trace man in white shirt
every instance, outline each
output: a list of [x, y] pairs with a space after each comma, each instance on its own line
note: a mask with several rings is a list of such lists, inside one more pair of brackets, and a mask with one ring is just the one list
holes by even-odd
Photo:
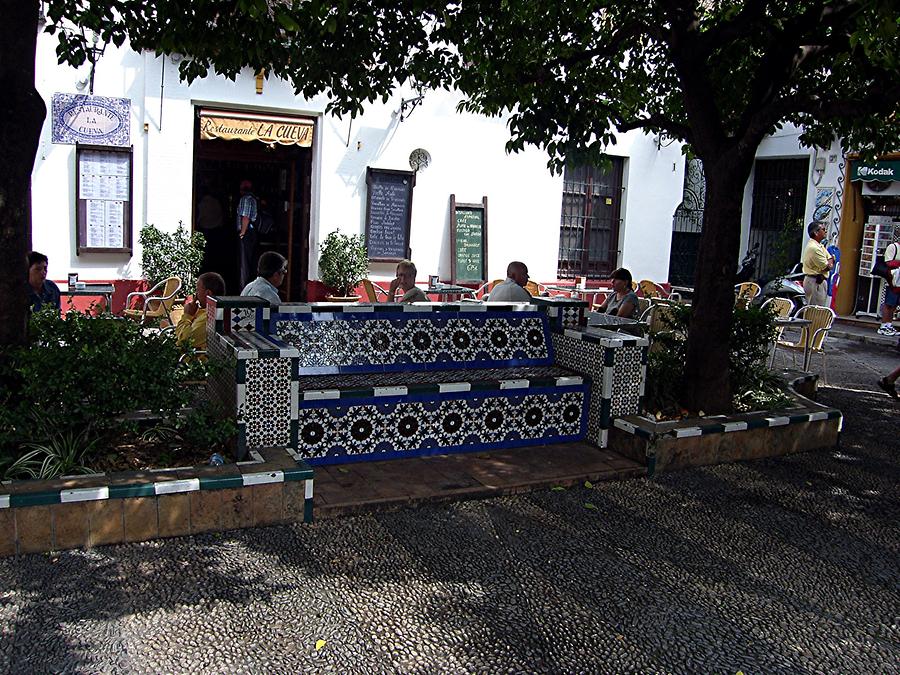
[[273, 251], [269, 251], [260, 256], [257, 267], [258, 277], [246, 285], [241, 292], [241, 296], [257, 296], [267, 300], [271, 306], [278, 306], [281, 302], [278, 292], [278, 287], [282, 285], [287, 275], [287, 261], [282, 255]]
[[528, 282], [529, 276], [527, 267], [524, 263], [517, 261], [512, 261], [507, 268], [507, 278], [502, 282], [495, 285], [488, 296], [488, 300], [492, 302], [531, 302], [532, 298], [531, 294], [524, 288]]

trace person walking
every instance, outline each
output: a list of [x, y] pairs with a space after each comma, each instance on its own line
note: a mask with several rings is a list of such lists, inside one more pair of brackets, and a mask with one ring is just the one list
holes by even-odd
[[240, 284], [243, 289], [253, 278], [255, 270], [255, 253], [257, 236], [256, 225], [258, 217], [258, 205], [256, 197], [252, 192], [252, 181], [244, 179], [240, 184], [240, 192], [241, 196], [237, 211], [237, 229], [239, 234], [240, 268]]
[[803, 285], [807, 304], [828, 307], [828, 302], [826, 276], [828, 271], [834, 267], [834, 257], [829, 254], [821, 242], [825, 239], [826, 231], [825, 224], [814, 221], [808, 224], [809, 241], [802, 255], [802, 270], [804, 274]]

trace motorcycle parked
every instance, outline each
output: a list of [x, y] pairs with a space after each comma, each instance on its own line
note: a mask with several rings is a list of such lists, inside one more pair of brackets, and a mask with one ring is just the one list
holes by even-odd
[[748, 250], [740, 265], [736, 274], [734, 283], [738, 284], [750, 281], [753, 279], [756, 269], [756, 262], [759, 252], [760, 244], [756, 243], [753, 247]]
[[770, 298], [780, 297], [789, 299], [794, 306], [791, 315], [806, 304], [806, 296], [802, 285], [804, 276], [802, 269], [802, 265], [798, 263], [785, 275], [777, 277], [768, 281], [760, 280], [762, 291], [755, 301], [756, 304], [761, 304]]

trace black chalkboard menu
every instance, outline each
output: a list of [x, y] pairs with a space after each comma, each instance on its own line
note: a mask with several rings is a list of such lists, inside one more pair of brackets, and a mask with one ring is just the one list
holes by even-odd
[[415, 173], [411, 171], [376, 169], [369, 167], [367, 171], [367, 190], [365, 232], [369, 260], [380, 262], [392, 262], [411, 257], [409, 246], [413, 188], [415, 184]]
[[451, 194], [451, 283], [483, 283], [487, 277], [487, 216], [488, 212], [486, 195], [480, 203], [466, 204], [456, 202], [455, 194]]

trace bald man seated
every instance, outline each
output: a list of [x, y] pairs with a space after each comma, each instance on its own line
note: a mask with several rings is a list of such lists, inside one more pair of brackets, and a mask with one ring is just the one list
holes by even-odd
[[491, 302], [531, 302], [532, 296], [524, 287], [528, 282], [529, 276], [527, 267], [524, 263], [517, 261], [512, 261], [507, 268], [507, 278], [502, 282], [496, 284], [489, 294], [488, 299]]

